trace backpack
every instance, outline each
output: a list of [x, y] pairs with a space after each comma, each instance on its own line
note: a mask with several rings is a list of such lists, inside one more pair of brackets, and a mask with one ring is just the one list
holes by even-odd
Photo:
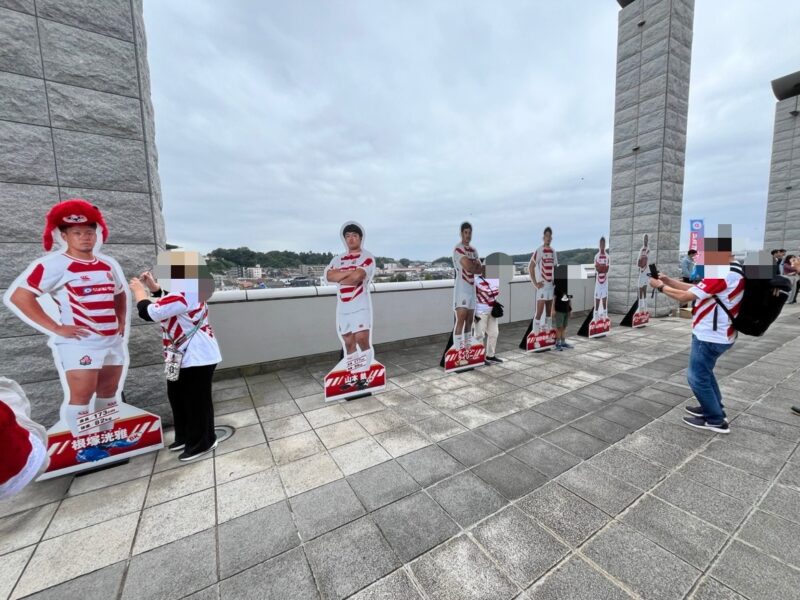
[[[714, 295], [715, 302], [725, 311], [735, 330], [743, 334], [751, 336], [761, 336], [779, 316], [791, 290], [791, 282], [785, 277], [776, 275], [769, 279], [746, 276], [745, 272], [740, 265], [731, 265], [731, 271], [738, 273], [745, 279], [745, 286], [738, 314], [734, 317], [718, 296]], [[715, 311], [712, 328], [717, 329], [717, 307]]]

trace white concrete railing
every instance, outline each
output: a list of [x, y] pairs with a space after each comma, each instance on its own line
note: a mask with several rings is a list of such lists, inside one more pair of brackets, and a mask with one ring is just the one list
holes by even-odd
[[[223, 359], [220, 368], [230, 368], [338, 350], [341, 346], [335, 329], [336, 286], [271, 289], [219, 291], [209, 300], [210, 320], [220, 343]], [[453, 323], [452, 297], [453, 280], [371, 284], [374, 323], [373, 344], [391, 342], [449, 332]], [[500, 323], [529, 320], [533, 313], [533, 288], [528, 276], [515, 276], [511, 283], [502, 286], [499, 301], [505, 306], [505, 314]], [[590, 310], [593, 301], [594, 279], [579, 281], [573, 297], [573, 311]]]

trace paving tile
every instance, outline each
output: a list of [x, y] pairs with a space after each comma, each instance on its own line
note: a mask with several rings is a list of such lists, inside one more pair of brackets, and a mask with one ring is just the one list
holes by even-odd
[[582, 548], [585, 554], [607, 572], [621, 581], [645, 599], [662, 600], [682, 600], [701, 573], [696, 569], [624, 524], [613, 523], [593, 538]]
[[501, 449], [496, 446], [482, 437], [473, 432], [467, 432], [448, 439], [439, 443], [439, 446], [454, 458], [467, 467], [471, 467], [501, 453]]
[[264, 430], [268, 441], [271, 442], [274, 440], [286, 437], [310, 430], [311, 426], [302, 414], [299, 414], [263, 423]]
[[395, 461], [389, 461], [357, 473], [347, 478], [353, 490], [366, 508], [370, 512], [415, 492], [421, 488]]
[[497, 415], [492, 414], [485, 409], [476, 405], [469, 405], [458, 409], [450, 411], [446, 411], [448, 415], [468, 429], [473, 429], [497, 419]]
[[299, 545], [300, 540], [290, 512], [287, 503], [283, 501], [234, 519], [220, 525], [218, 529], [219, 549], [219, 563], [220, 577], [224, 579], [286, 551]]
[[738, 533], [738, 539], [758, 547], [763, 551], [774, 556], [787, 563], [800, 567], [800, 546], [797, 542], [800, 537], [800, 524], [783, 519], [757, 509], [749, 518]]
[[133, 554], [139, 554], [198, 532], [212, 527], [216, 524], [215, 495], [213, 489], [199, 492], [148, 508], [142, 511], [135, 543], [133, 549]]
[[604, 419], [596, 415], [591, 414], [574, 421], [570, 426], [607, 443], [612, 444], [622, 439], [629, 433], [628, 429], [616, 423]]
[[215, 425], [228, 425], [237, 429], [240, 428], [260, 423], [256, 409], [248, 409], [215, 417]]
[[492, 488], [470, 473], [463, 473], [454, 476], [428, 489], [430, 494], [461, 527], [466, 528], [478, 521], [497, 511], [508, 502]]
[[288, 496], [293, 496], [339, 479], [343, 476], [338, 467], [328, 453], [320, 453], [293, 462], [277, 466]]
[[557, 569], [551, 572], [527, 592], [527, 600], [628, 600], [633, 598], [620, 588], [614, 585], [608, 578], [601, 574], [580, 558], [573, 556]]
[[494, 515], [476, 527], [473, 533], [476, 540], [516, 583], [524, 588], [532, 583], [546, 572], [569, 552], [569, 548], [559, 541], [517, 508], [509, 507]]
[[474, 474], [490, 485], [503, 496], [509, 500], [513, 501], [529, 493], [547, 482], [548, 478], [519, 460], [508, 454], [503, 454], [472, 469]]
[[210, 452], [200, 458], [196, 459], [190, 463], [183, 462], [179, 461], [180, 452], [172, 452], [165, 448], [158, 452], [155, 460], [155, 464], [153, 468], [153, 473], [158, 473], [178, 468], [183, 468], [191, 464], [195, 464], [202, 461], [211, 460], [214, 458], [214, 453]]
[[530, 442], [512, 451], [512, 455], [550, 478], [555, 477], [579, 463], [580, 459], [556, 446], [541, 439], [535, 439]]
[[394, 457], [398, 457], [432, 444], [427, 438], [410, 426], [405, 426], [375, 435], [375, 440], [390, 454]]
[[583, 395], [578, 392], [570, 392], [559, 397], [557, 401], [569, 405], [587, 412], [597, 411], [608, 404], [603, 401]]
[[418, 421], [411, 426], [433, 442], [437, 442], [467, 431], [464, 427], [444, 414], [441, 414], [436, 416]]
[[316, 429], [339, 422], [351, 419], [352, 417], [343, 405], [333, 405], [303, 413], [312, 428]]
[[365, 517], [337, 529], [311, 541], [305, 547], [311, 567], [323, 598], [342, 599], [374, 582], [402, 565], [383, 537], [375, 524]]
[[759, 453], [784, 459], [789, 457], [795, 449], [795, 443], [772, 436], [764, 433], [741, 427], [732, 427], [730, 433], [726, 436], [725, 441], [730, 442], [739, 446], [743, 446]]
[[651, 417], [615, 403], [606, 406], [597, 411], [596, 414], [603, 419], [614, 422], [625, 427], [630, 431], [637, 430], [651, 421]]
[[346, 480], [342, 479], [316, 488], [291, 498], [290, 502], [299, 533], [305, 541], [311, 539], [365, 515], [365, 510]]
[[142, 506], [148, 483], [147, 478], [141, 478], [136, 480], [112, 486], [103, 490], [98, 490], [66, 499], [60, 505], [44, 536], [45, 539], [51, 538], [133, 512], [138, 512]]
[[508, 416], [504, 420], [510, 422], [534, 435], [542, 435], [548, 433], [561, 426], [561, 422], [551, 418], [532, 410], [526, 410]]
[[636, 394], [622, 398], [616, 401], [613, 405], [621, 406], [638, 412], [648, 416], [653, 419], [658, 418], [670, 410], [670, 406], [641, 397], [641, 391]]
[[233, 436], [224, 441], [217, 449], [215, 453], [217, 457], [238, 450], [260, 444], [264, 444], [266, 441], [261, 425], [257, 423], [253, 425], [237, 428]]
[[552, 400], [539, 404], [531, 409], [534, 411], [559, 421], [562, 423], [568, 423], [588, 413], [586, 411], [571, 405], [563, 403], [557, 400]]
[[377, 397], [371, 396], [369, 397], [361, 398], [347, 401], [343, 406], [343, 407], [351, 417], [356, 417], [384, 410], [385, 406], [380, 401]]
[[702, 454], [694, 457], [678, 470], [679, 474], [751, 504], [755, 503], [761, 496], [768, 486], [768, 482], [746, 472], [706, 458]]
[[423, 600], [422, 597], [416, 589], [404, 569], [400, 569], [387, 576], [353, 596], [351, 600]]
[[336, 447], [367, 437], [368, 433], [364, 429], [355, 419], [340, 422], [325, 426], [315, 430], [316, 433], [323, 443], [329, 450]]
[[220, 600], [262, 600], [266, 598], [274, 598], [284, 600], [303, 600], [319, 598], [313, 577], [302, 548], [296, 548], [244, 571], [220, 583]]
[[215, 584], [183, 598], [183, 600], [219, 600], [220, 597], [219, 592], [219, 584]]
[[408, 562], [425, 552], [459, 533], [459, 527], [442, 509], [439, 505], [423, 492], [418, 492], [373, 512], [372, 517], [399, 558], [404, 562]]
[[592, 384], [581, 388], [581, 394], [594, 399], [607, 403], [617, 400], [625, 394], [618, 390], [611, 389], [599, 384]]
[[34, 508], [0, 519], [0, 555], [2, 555], [39, 542], [57, 509], [60, 504], [54, 503]]
[[145, 508], [214, 486], [214, 461], [201, 461], [196, 463], [189, 463], [183, 468], [154, 474], [151, 478], [145, 503]]
[[31, 546], [3, 555], [0, 561], [0, 597], [4, 598], [8, 598], [17, 581], [28, 563], [30, 557], [34, 550], [34, 546]]
[[392, 410], [387, 409], [382, 411], [376, 412], [361, 416], [356, 419], [371, 435], [376, 435], [383, 432], [406, 425], [406, 421]]
[[398, 458], [397, 462], [423, 487], [428, 487], [464, 469], [462, 465], [436, 445], [431, 445]]
[[[713, 577], [730, 588], [753, 600], [768, 600], [796, 598], [800, 585], [800, 572], [738, 541], [734, 541], [723, 553], [711, 571]], [[753, 577], [753, 573], [758, 573], [759, 577]]]
[[608, 473], [595, 469], [586, 462], [573, 468], [555, 479], [559, 484], [612, 516], [617, 515], [641, 495], [641, 491]]
[[675, 554], [691, 565], [701, 570], [706, 568], [728, 538], [724, 533], [701, 520], [690, 515], [652, 496], [648, 495], [623, 515], [620, 521], [634, 528], [654, 542]]
[[393, 458], [371, 437], [367, 437], [362, 439], [340, 446], [331, 450], [330, 454], [345, 475], [351, 475], [357, 472], [384, 462]]
[[612, 445], [610, 448], [591, 458], [588, 462], [594, 467], [611, 474], [625, 482], [642, 490], [649, 490], [668, 472], [654, 464], [646, 461], [633, 454]]
[[285, 496], [277, 470], [273, 468], [217, 486], [217, 510], [219, 523], [223, 523], [229, 520], [270, 505], [283, 500]]
[[733, 531], [744, 518], [751, 507], [748, 504], [688, 478], [673, 474], [653, 490], [652, 494], [728, 532]]
[[274, 441], [269, 444], [275, 463], [280, 465], [292, 462], [312, 455], [321, 453], [325, 451], [325, 447], [319, 439], [314, 431], [308, 431]]
[[[31, 595], [25, 597], [25, 600], [62, 600], [76, 598], [83, 600], [105, 600], [118, 597], [126, 569], [126, 562], [122, 561], [111, 565]], [[2, 587], [0, 584], [0, 597], [5, 597], [2, 593]]]
[[734, 467], [741, 469], [761, 478], [770, 479], [776, 475], [784, 464], [782, 459], [773, 455], [760, 453], [756, 450], [730, 443], [725, 443], [725, 440], [715, 440], [702, 451], [702, 455]]
[[653, 421], [641, 429], [640, 432], [652, 438], [684, 448], [697, 449], [704, 445], [717, 434], [710, 432], [697, 430], [678, 423], [672, 423], [658, 419]]
[[414, 575], [428, 597], [432, 600], [505, 600], [514, 597], [518, 590], [478, 547], [467, 536], [460, 536], [426, 554], [411, 565]]
[[441, 414], [438, 410], [432, 407], [425, 402], [420, 400], [401, 403], [393, 407], [394, 412], [410, 423], [425, 419], [431, 418]]
[[[14, 590], [14, 597], [18, 598], [53, 586], [128, 558], [139, 518], [138, 513], [133, 513], [78, 530], [40, 543], [31, 557]], [[0, 564], [10, 561], [12, 572], [20, 557], [27, 555], [27, 548], [4, 557]], [[64, 560], [64, 548], [81, 548], [80, 552], [71, 553], [70, 560]]]
[[19, 493], [12, 497], [0, 500], [0, 517], [2, 517], [61, 500], [69, 489], [73, 478], [67, 476], [29, 484]]
[[552, 481], [518, 501], [517, 506], [530, 515], [533, 519], [549, 528], [574, 547], [580, 544], [609, 521], [610, 517], [586, 501]]
[[692, 450], [672, 445], [638, 432], [629, 436], [617, 443], [617, 447], [628, 451], [668, 469], [671, 469], [683, 462], [691, 455]]
[[260, 421], [265, 423], [299, 414], [301, 411], [298, 405], [292, 400], [288, 400], [265, 405], [267, 406], [259, 406], [256, 410]]
[[[149, 476], [153, 470], [153, 466], [158, 452], [153, 452], [131, 458], [127, 464], [123, 464], [92, 473], [87, 473], [73, 479], [67, 494], [71, 496], [95, 490], [108, 487], [145, 476]], [[58, 481], [54, 479], [49, 481]]]
[[781, 438], [796, 443], [800, 440], [800, 427], [794, 425], [787, 422], [780, 422], [758, 416], [751, 414], [741, 414], [733, 421], [738, 427], [742, 427], [767, 434], [771, 436]]
[[269, 449], [266, 444], [243, 449], [215, 458], [216, 481], [218, 485], [265, 470], [273, 466], [273, 461]]
[[800, 523], [800, 492], [794, 489], [780, 485], [775, 485], [768, 493], [761, 503], [759, 507], [764, 510], [796, 523]]
[[231, 413], [238, 412], [254, 408], [254, 404], [250, 396], [244, 396], [240, 398], [236, 398], [224, 401], [215, 401], [213, 407], [215, 416], [220, 416]]
[[475, 433], [481, 435], [500, 448], [504, 450], [508, 450], [527, 442], [533, 437], [533, 434], [521, 428], [506, 420], [502, 419], [475, 429]]
[[747, 600], [747, 599], [714, 579], [707, 576], [698, 586], [691, 600]]
[[570, 426], [566, 426], [545, 435], [543, 439], [578, 457], [585, 459], [589, 458], [608, 447], [607, 443], [595, 437], [578, 430]]

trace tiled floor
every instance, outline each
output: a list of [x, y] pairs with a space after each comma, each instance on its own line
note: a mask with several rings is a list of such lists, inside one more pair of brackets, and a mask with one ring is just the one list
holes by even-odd
[[690, 392], [685, 384], [690, 323], [677, 319], [658, 320], [642, 331], [617, 328], [604, 340], [575, 340], [575, 350], [526, 356], [516, 348], [523, 327], [505, 327], [501, 334], [502, 365], [446, 376], [436, 366], [442, 348], [425, 346], [380, 354], [390, 374], [388, 389], [377, 396], [331, 405], [323, 403], [320, 381], [329, 364], [219, 382], [214, 386], [218, 422], [235, 426], [238, 432], [205, 460], [183, 465], [168, 451], [136, 458], [126, 465], [76, 478], [66, 477], [31, 486], [17, 498], [0, 504], [0, 598], [263, 599], [487, 599], [742, 599], [789, 600], [800, 597], [800, 419], [787, 412], [799, 385], [800, 313], [792, 307], [763, 339], [743, 338], [718, 363], [733, 432], [726, 438], [692, 430], [678, 423]]

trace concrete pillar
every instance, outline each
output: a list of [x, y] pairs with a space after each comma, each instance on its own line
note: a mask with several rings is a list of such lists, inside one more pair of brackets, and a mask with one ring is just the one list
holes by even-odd
[[772, 87], [777, 99], [770, 174], [764, 242], [764, 249], [784, 248], [791, 254], [800, 254], [800, 71], [772, 81]]
[[[610, 231], [609, 245], [613, 264], [609, 274], [609, 310], [624, 313], [636, 299], [638, 270], [634, 265], [640, 249], [643, 234], [649, 234], [650, 260], [666, 271], [676, 271], [678, 267], [690, 71], [694, 0], [619, 0], [617, 67]], [[666, 299], [657, 297], [655, 314], [664, 315], [669, 305]]]
[[[103, 251], [117, 259], [128, 276], [153, 263], [158, 249], [165, 246], [164, 230], [141, 0], [0, 0], [0, 196], [4, 208], [0, 212], [0, 294], [30, 261], [43, 254], [41, 239], [45, 213], [52, 204], [71, 197], [82, 197], [100, 206], [112, 233]], [[0, 374], [21, 382], [33, 403], [34, 416], [48, 426], [54, 422], [63, 393], [46, 339], [18, 319], [0, 303]], [[134, 404], [165, 413], [166, 402], [158, 328], [134, 318], [130, 344], [131, 366], [125, 386], [126, 398]]]

